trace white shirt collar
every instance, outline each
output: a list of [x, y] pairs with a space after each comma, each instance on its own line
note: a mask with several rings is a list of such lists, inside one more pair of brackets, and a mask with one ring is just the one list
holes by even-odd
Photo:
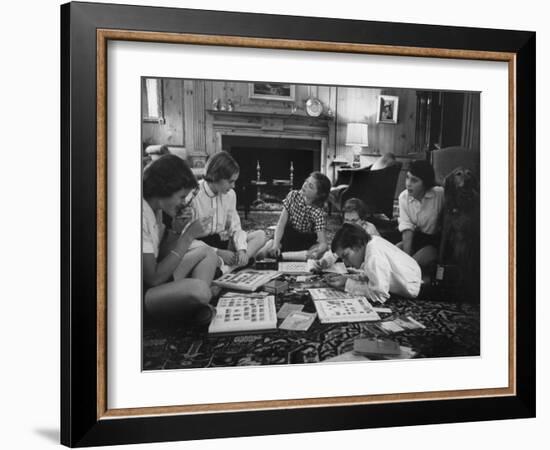
[[408, 192], [407, 191], [408, 197], [408, 201], [411, 202], [416, 201], [420, 202], [424, 200], [424, 199], [428, 199], [434, 197], [435, 195], [433, 188], [430, 188], [430, 189], [426, 191], [422, 199], [421, 200], [417, 200], [414, 196], [408, 194]]
[[205, 180], [204, 179], [202, 185], [203, 183], [204, 190], [207, 196], [211, 198], [215, 197], [218, 194], [215, 194], [209, 185], [209, 183]]

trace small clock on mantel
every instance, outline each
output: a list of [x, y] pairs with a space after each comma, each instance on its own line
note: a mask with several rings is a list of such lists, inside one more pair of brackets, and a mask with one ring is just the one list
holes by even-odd
[[310, 97], [306, 102], [306, 110], [307, 114], [311, 117], [318, 117], [322, 114], [323, 110], [323, 105], [319, 99], [312, 97]]

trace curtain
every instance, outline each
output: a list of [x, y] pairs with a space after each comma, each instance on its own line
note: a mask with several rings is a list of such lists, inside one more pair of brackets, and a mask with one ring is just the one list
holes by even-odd
[[480, 93], [465, 93], [464, 98], [463, 115], [461, 139], [461, 146], [476, 151], [480, 150]]

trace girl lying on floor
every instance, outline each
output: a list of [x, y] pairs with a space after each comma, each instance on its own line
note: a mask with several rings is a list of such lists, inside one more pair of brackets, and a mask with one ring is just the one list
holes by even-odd
[[342, 259], [347, 267], [359, 269], [357, 275], [352, 276], [338, 275], [329, 278], [328, 282], [333, 288], [343, 289], [351, 294], [365, 296], [368, 300], [383, 303], [389, 298], [390, 293], [409, 298], [416, 298], [421, 288], [421, 271], [417, 262], [410, 256], [380, 236], [370, 236], [361, 226], [345, 223], [336, 233], [331, 245], [332, 252]]
[[[180, 234], [166, 229], [162, 219], [162, 212], [174, 218], [183, 201], [197, 187], [197, 182], [192, 172], [183, 160], [174, 155], [165, 155], [152, 162], [144, 171], [143, 178], [142, 241], [143, 297], [145, 316], [154, 319], [163, 324], [172, 323], [186, 323], [201, 324], [208, 323], [214, 314], [213, 308], [208, 304], [211, 298], [210, 284], [213, 278], [218, 261], [214, 251], [208, 247], [190, 249], [190, 245], [195, 238], [203, 233], [204, 224], [210, 218], [193, 220]], [[176, 270], [180, 275], [174, 278]]]
[[233, 157], [228, 152], [222, 151], [212, 156], [207, 162], [204, 180], [200, 180], [198, 193], [191, 204], [195, 217], [211, 217], [203, 233], [198, 238], [210, 247], [214, 247], [226, 266], [244, 266], [255, 256], [266, 240], [264, 231], [258, 230], [246, 233], [241, 227], [241, 223], [236, 207], [235, 183], [239, 176], [240, 167]]
[[323, 208], [330, 192], [331, 182], [325, 175], [319, 172], [313, 172], [305, 181], [301, 190], [291, 190], [283, 202], [283, 208], [277, 224], [273, 239], [268, 241], [258, 255], [260, 257], [268, 256], [277, 258], [282, 252], [299, 251], [307, 250], [307, 257], [316, 259], [325, 253], [328, 248], [326, 233], [326, 214]]

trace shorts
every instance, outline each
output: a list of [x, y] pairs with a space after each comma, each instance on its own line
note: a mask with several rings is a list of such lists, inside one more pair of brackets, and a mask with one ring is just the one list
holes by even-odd
[[434, 234], [427, 234], [419, 231], [415, 231], [413, 235], [412, 250], [413, 254], [423, 248], [427, 246], [432, 246], [436, 248], [439, 248], [441, 236], [440, 233]]
[[317, 243], [317, 233], [305, 233], [297, 231], [288, 223], [285, 228], [283, 236], [281, 240], [281, 252], [292, 251], [296, 251], [307, 250]]
[[196, 239], [200, 240], [206, 244], [211, 247], [218, 248], [216, 249], [228, 250], [229, 248], [230, 240], [222, 240], [219, 234], [212, 234], [207, 236], [206, 236]]

